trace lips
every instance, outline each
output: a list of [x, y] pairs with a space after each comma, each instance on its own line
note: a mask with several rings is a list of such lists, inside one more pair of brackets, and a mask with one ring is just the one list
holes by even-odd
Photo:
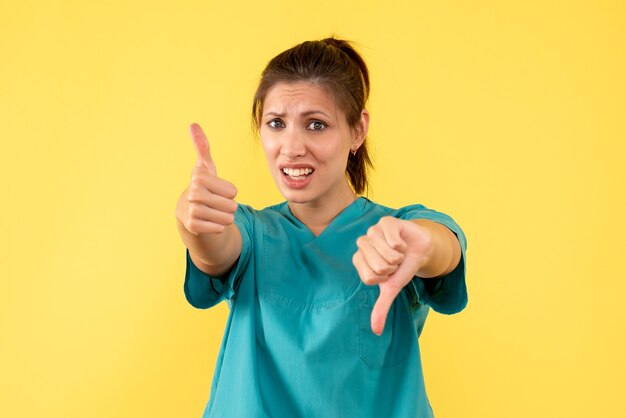
[[284, 182], [288, 187], [298, 189], [305, 187], [309, 184], [313, 175], [315, 171], [311, 166], [301, 165], [290, 165], [288, 166], [282, 166], [281, 171], [283, 174], [282, 179], [283, 177]]
[[309, 167], [305, 168], [288, 168], [286, 167], [282, 169], [282, 170], [284, 174], [289, 176], [293, 178], [304, 177], [309, 175], [314, 171], [313, 169]]

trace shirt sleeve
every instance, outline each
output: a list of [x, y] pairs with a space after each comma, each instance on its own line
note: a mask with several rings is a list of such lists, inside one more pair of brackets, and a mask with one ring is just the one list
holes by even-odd
[[428, 208], [422, 205], [411, 205], [396, 211], [394, 217], [405, 220], [416, 219], [427, 219], [444, 225], [454, 233], [459, 241], [461, 249], [461, 258], [455, 269], [446, 275], [436, 278], [422, 278], [415, 276], [408, 286], [412, 286], [417, 296], [417, 302], [430, 306], [437, 312], [444, 314], [453, 314], [462, 311], [467, 304], [468, 298], [465, 278], [466, 254], [467, 241], [463, 231], [451, 217], [447, 215]]
[[206, 309], [214, 306], [223, 300], [230, 300], [236, 292], [240, 281], [249, 263], [253, 250], [252, 245], [253, 209], [246, 205], [238, 204], [234, 222], [240, 232], [242, 239], [242, 248], [240, 256], [230, 271], [221, 276], [212, 276], [199, 269], [193, 262], [186, 248], [186, 268], [184, 284], [184, 291], [187, 301], [193, 306], [200, 309]]

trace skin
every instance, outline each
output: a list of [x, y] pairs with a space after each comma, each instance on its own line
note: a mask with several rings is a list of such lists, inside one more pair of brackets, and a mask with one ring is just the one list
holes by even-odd
[[[264, 101], [264, 108], [259, 125], [261, 140], [270, 172], [279, 190], [287, 201], [292, 213], [306, 225], [315, 235], [319, 235], [335, 216], [356, 199], [356, 195], [350, 187], [345, 172], [348, 156], [351, 149], [356, 149], [363, 143], [369, 120], [369, 113], [362, 111], [360, 124], [354, 131], [348, 126], [345, 116], [336, 105], [335, 101], [320, 87], [310, 83], [300, 82], [298, 83], [278, 83], [269, 90]], [[284, 175], [280, 167], [285, 165], [307, 166], [315, 169], [311, 176], [311, 183], [302, 189], [289, 188], [283, 180]]]
[[[338, 108], [334, 98], [318, 85], [306, 82], [278, 83], [267, 92], [259, 125], [261, 140], [269, 170], [279, 190], [287, 201], [292, 213], [316, 235], [320, 234], [332, 220], [357, 197], [350, 187], [345, 171], [349, 153], [362, 145], [369, 126], [369, 113], [364, 109], [357, 127], [351, 128], [347, 123], [345, 114]], [[459, 242], [454, 234], [444, 226], [428, 220], [405, 221], [391, 217], [384, 217], [357, 240], [357, 250], [352, 260], [361, 280], [368, 285], [379, 285], [380, 293], [371, 315], [371, 330], [379, 336], [383, 331], [388, 312], [394, 300], [415, 275], [425, 278], [441, 276], [451, 272], [459, 262], [461, 254]], [[198, 158], [189, 187], [180, 196], [176, 210], [178, 229], [194, 263], [201, 271], [218, 276], [229, 271], [241, 253], [241, 236], [234, 222], [236, 187], [218, 176], [215, 163], [211, 156], [207, 138], [197, 124], [192, 124], [191, 134]], [[306, 167], [314, 169], [306, 186], [297, 188], [285, 183], [282, 169], [285, 165], [299, 168]]]

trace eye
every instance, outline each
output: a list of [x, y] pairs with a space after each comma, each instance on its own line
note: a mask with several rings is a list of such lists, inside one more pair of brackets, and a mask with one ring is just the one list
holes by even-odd
[[318, 120], [314, 120], [313, 122], [312, 120], [306, 128], [314, 131], [321, 131], [325, 129], [326, 128], [326, 124], [325, 123]]
[[272, 128], [284, 128], [285, 126], [281, 120], [279, 119], [272, 119], [266, 124]]

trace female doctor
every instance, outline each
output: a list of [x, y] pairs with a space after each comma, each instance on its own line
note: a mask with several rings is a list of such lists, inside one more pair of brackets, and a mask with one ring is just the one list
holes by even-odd
[[398, 209], [387, 208], [361, 196], [367, 185], [367, 167], [371, 166], [366, 141], [370, 116], [365, 107], [369, 91], [368, 70], [362, 58], [347, 41], [329, 38], [300, 44], [274, 57], [264, 70], [253, 103], [252, 112], [270, 172], [285, 201], [261, 210], [236, 202], [237, 187], [218, 176], [207, 138], [198, 124], [191, 124], [191, 136], [198, 156], [189, 185], [181, 194], [175, 210], [178, 229], [186, 248], [185, 296], [191, 305], [206, 309], [226, 299], [230, 309], [204, 417], [342, 417], [433, 417], [425, 390], [418, 341], [429, 308], [447, 315], [461, 311], [467, 303], [465, 280], [465, 238], [461, 229], [449, 216], [417, 204]]

